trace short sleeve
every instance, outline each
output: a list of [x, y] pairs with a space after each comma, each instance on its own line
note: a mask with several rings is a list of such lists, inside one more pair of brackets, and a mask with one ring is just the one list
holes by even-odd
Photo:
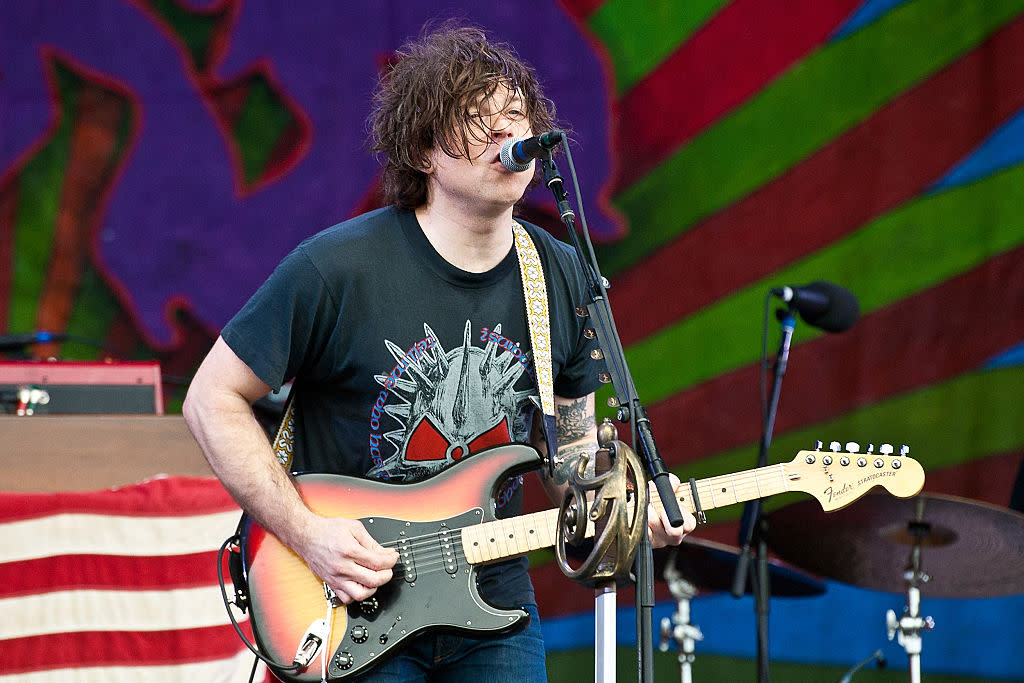
[[322, 275], [300, 245], [283, 260], [243, 307], [227, 324], [222, 331], [222, 337], [239, 358], [249, 366], [257, 376], [275, 390], [298, 374], [309, 372], [316, 364], [327, 345], [338, 318], [338, 306]]

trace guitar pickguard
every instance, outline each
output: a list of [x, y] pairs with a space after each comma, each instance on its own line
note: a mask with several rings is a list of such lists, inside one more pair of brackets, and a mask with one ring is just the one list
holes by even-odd
[[417, 522], [377, 517], [360, 519], [371, 535], [383, 545], [396, 549], [400, 555], [392, 580], [377, 590], [369, 600], [349, 605], [347, 611], [348, 619], [345, 635], [331, 656], [327, 672], [332, 679], [351, 676], [375, 664], [401, 643], [427, 628], [463, 632], [475, 636], [504, 633], [525, 624], [529, 617], [525, 611], [494, 608], [481, 598], [476, 587], [477, 568], [468, 563], [462, 550], [458, 532], [460, 528], [479, 523], [483, 517], [483, 510], [478, 508], [444, 520]]

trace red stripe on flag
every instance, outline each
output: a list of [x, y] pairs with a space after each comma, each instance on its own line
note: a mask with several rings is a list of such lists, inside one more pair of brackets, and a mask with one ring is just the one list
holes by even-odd
[[859, 4], [861, 0], [837, 0], [830, 2], [815, 0], [736, 0], [726, 6], [656, 69], [635, 85], [619, 102], [618, 158], [620, 162], [616, 193], [632, 185], [705, 127], [759, 91], [764, 85], [825, 40], [836, 27]]
[[[230, 625], [166, 631], [135, 631], [62, 633], [11, 639], [0, 642], [0, 671], [5, 675], [35, 671], [103, 666], [141, 666], [170, 665], [217, 660], [235, 656], [244, 646]], [[242, 623], [243, 631], [251, 636], [247, 623]]]
[[[780, 177], [671, 242], [637, 266], [615, 278], [614, 300], [633, 309], [633, 314], [619, 319], [619, 330], [623, 343], [629, 345], [745, 284], [758, 279], [826, 245], [916, 195], [971, 151], [1024, 104], [1024, 17], [1005, 26], [976, 49], [900, 97]], [[961, 93], [983, 83], [999, 83], [999, 88], [986, 87], [984, 100], [965, 100]], [[649, 297], [653, 282], [659, 291], [673, 291], [672, 297]], [[722, 254], [729, 254], [727, 268], [707, 268], [708, 263], [722, 263]]]
[[196, 477], [166, 477], [110, 490], [87, 492], [28, 493], [4, 493], [0, 498], [0, 523], [25, 520], [65, 513], [77, 513], [153, 517], [194, 516], [229, 511], [238, 507], [216, 479]]
[[[169, 590], [213, 585], [218, 584], [215, 551], [176, 556], [140, 557], [105, 555], [64, 555], [0, 564], [0, 598], [5, 598], [74, 589], [142, 590], [153, 589]], [[225, 564], [224, 572], [225, 580], [230, 586], [230, 578]]]

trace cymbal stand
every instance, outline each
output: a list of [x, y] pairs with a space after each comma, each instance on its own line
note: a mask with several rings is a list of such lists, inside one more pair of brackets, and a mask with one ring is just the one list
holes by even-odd
[[670, 637], [675, 640], [679, 653], [680, 677], [681, 683], [692, 683], [692, 664], [695, 658], [695, 643], [704, 639], [703, 633], [698, 626], [690, 622], [690, 601], [697, 593], [697, 588], [688, 581], [684, 579], [672, 560], [665, 570], [664, 577], [677, 604], [677, 612], [670, 618], [666, 617], [661, 620], [661, 637], [659, 648], [663, 652], [668, 650], [668, 642]]
[[909, 565], [905, 573], [907, 584], [907, 604], [903, 616], [898, 620], [894, 611], [889, 609], [886, 616], [889, 641], [897, 635], [897, 642], [907, 652], [911, 683], [921, 683], [920, 662], [922, 647], [922, 631], [929, 631], [934, 629], [934, 620], [930, 617], [920, 617], [920, 585], [930, 580], [930, 576], [921, 569], [921, 539], [930, 533], [930, 524], [922, 521], [924, 500], [918, 499], [916, 520], [908, 523], [908, 530], [914, 538], [909, 560]]

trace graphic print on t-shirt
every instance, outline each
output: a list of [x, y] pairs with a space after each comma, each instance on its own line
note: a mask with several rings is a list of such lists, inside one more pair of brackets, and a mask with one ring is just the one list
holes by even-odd
[[491, 446], [527, 440], [529, 407], [533, 388], [517, 391], [514, 386], [529, 372], [529, 354], [522, 351], [519, 344], [501, 335], [501, 324], [474, 335], [471, 320], [467, 320], [464, 329], [462, 346], [446, 351], [429, 325], [424, 323], [425, 338], [406, 350], [386, 338], [383, 343], [397, 362], [390, 373], [374, 376], [382, 387], [370, 416], [370, 451], [373, 465], [366, 475], [393, 482], [417, 481], [433, 475], [470, 454]]

